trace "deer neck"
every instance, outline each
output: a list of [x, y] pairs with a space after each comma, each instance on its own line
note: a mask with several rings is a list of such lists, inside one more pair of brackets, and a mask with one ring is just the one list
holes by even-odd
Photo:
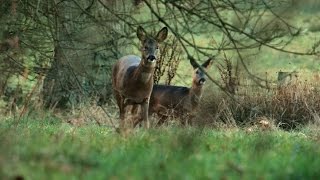
[[196, 83], [193, 83], [189, 93], [191, 101], [192, 107], [197, 107], [199, 104], [202, 96], [203, 90], [202, 85], [199, 85], [201, 86], [194, 84]]
[[139, 65], [135, 71], [133, 75], [134, 79], [135, 79], [139, 82], [145, 84], [149, 82], [153, 82], [153, 75], [155, 67], [156, 66], [148, 66], [143, 63], [145, 61], [142, 59]]

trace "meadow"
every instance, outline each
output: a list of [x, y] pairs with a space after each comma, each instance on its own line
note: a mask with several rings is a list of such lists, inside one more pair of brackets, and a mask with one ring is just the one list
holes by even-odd
[[[67, 110], [59, 109], [44, 109], [41, 100], [41, 91], [42, 79], [33, 77], [28, 79], [22, 75], [12, 76], [8, 81], [8, 86], [16, 87], [21, 86], [23, 90], [23, 95], [10, 94], [0, 98], [0, 179], [196, 179], [318, 179], [320, 175], [320, 121], [319, 113], [320, 107], [319, 87], [320, 77], [319, 55], [309, 56], [301, 56], [262, 47], [257, 50], [240, 50], [250, 73], [269, 80], [268, 88], [257, 87], [242, 66], [235, 75], [238, 57], [236, 53], [229, 51], [217, 53], [213, 66], [208, 70], [208, 74], [222, 86], [229, 84], [223, 80], [224, 72], [219, 68], [230, 59], [232, 76], [236, 76], [239, 81], [236, 93], [232, 95], [233, 99], [211, 81], [207, 80], [199, 109], [192, 125], [183, 127], [174, 119], [164, 126], [148, 129], [136, 128], [129, 134], [118, 134], [115, 129], [119, 122], [118, 109], [112, 97], [108, 104], [98, 106], [95, 99], [89, 102], [85, 100]], [[318, 22], [319, 8], [310, 7], [302, 12], [291, 11], [286, 15], [288, 22], [298, 25], [301, 35], [288, 44], [287, 49], [302, 52], [312, 49], [309, 45], [319, 41], [320, 27]], [[191, 74], [192, 68], [186, 56], [182, 51], [179, 66], [171, 83], [175, 85], [190, 86], [192, 81]], [[222, 39], [221, 33], [206, 31], [206, 33], [195, 37], [198, 45], [205, 47], [215, 46], [214, 42]], [[277, 79], [279, 71], [290, 72], [296, 71], [298, 75], [288, 86], [278, 88]], [[188, 47], [189, 52], [200, 62], [207, 60]], [[136, 10], [141, 19], [146, 16], [146, 7]], [[138, 48], [132, 48], [135, 54], [140, 54]], [[20, 95], [24, 98], [20, 103]]]
[[285, 131], [278, 129], [249, 129], [234, 128], [220, 129], [187, 127], [183, 128], [176, 126], [167, 127], [149, 130], [137, 129], [128, 137], [121, 136], [108, 127], [91, 124], [75, 126], [48, 115], [48, 117], [41, 119], [34, 117], [20, 119], [18, 123], [12, 119], [1, 119], [0, 130], [0, 138], [1, 142], [0, 151], [0, 168], [1, 179], [23, 178], [28, 179], [317, 179], [320, 175], [319, 167], [320, 163], [320, 135], [319, 127], [315, 129], [315, 126], [305, 127], [297, 131]]

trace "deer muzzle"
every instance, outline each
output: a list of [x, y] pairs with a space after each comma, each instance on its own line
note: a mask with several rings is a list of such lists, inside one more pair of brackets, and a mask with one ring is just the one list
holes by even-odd
[[149, 55], [147, 58], [148, 61], [150, 62], [154, 62], [156, 59], [157, 58], [153, 55]]
[[201, 85], [205, 84], [206, 80], [205, 78], [201, 78], [199, 81], [200, 86]]

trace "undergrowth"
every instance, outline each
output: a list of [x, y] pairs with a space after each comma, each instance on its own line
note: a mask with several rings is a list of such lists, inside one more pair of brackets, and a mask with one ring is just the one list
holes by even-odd
[[256, 123], [263, 118], [278, 127], [288, 130], [294, 129], [312, 123], [320, 122], [319, 114], [320, 108], [320, 99], [318, 86], [305, 82], [294, 82], [294, 83], [281, 87], [275, 87], [267, 89], [247, 86], [239, 87], [237, 93], [231, 98], [224, 93], [207, 89], [202, 100], [201, 106], [197, 114], [198, 116], [195, 120], [195, 124], [207, 126], [215, 126], [223, 124], [230, 126], [244, 126]]

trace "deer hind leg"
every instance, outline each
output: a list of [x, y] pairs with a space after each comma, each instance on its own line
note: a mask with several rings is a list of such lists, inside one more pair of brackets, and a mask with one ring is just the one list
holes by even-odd
[[121, 117], [119, 127], [117, 130], [121, 135], [128, 136], [126, 135], [131, 134], [133, 127], [132, 116], [131, 112], [134, 105], [131, 104], [127, 104], [123, 103], [122, 109], [122, 113], [120, 115]]
[[134, 114], [133, 119], [133, 126], [136, 127], [141, 121], [142, 123], [143, 118], [142, 113], [142, 106], [140, 104], [136, 104], [133, 108], [132, 110], [132, 114]]
[[122, 132], [125, 128], [125, 113], [124, 109], [125, 109], [124, 99], [120, 94], [118, 91], [114, 90], [113, 89], [113, 93], [117, 103], [119, 110], [119, 119], [120, 117], [119, 127], [115, 130], [119, 133], [123, 133]]
[[134, 106], [135, 105], [129, 104], [124, 104], [123, 109], [123, 113], [121, 114], [122, 118], [120, 122], [120, 128], [123, 129], [132, 129], [133, 127], [133, 123], [134, 115], [132, 114], [132, 110]]
[[119, 107], [120, 111], [120, 116], [119, 114], [120, 118], [119, 127], [120, 130], [125, 129], [125, 111], [123, 111], [127, 108], [123, 105], [122, 105]]
[[120, 103], [119, 107], [120, 113], [119, 115], [120, 121], [124, 121], [125, 117], [125, 105], [123, 101], [121, 102]]
[[124, 98], [122, 97], [118, 91], [114, 90], [113, 89], [113, 93], [115, 97], [119, 110], [119, 117], [121, 121], [124, 119]]
[[120, 114], [120, 129], [127, 130], [127, 129], [131, 129], [133, 125], [132, 124], [132, 119], [131, 121], [132, 116], [132, 112], [131, 114], [134, 105], [130, 100], [125, 98], [121, 96], [120, 95], [121, 102], [120, 100], [118, 106], [119, 104]]

